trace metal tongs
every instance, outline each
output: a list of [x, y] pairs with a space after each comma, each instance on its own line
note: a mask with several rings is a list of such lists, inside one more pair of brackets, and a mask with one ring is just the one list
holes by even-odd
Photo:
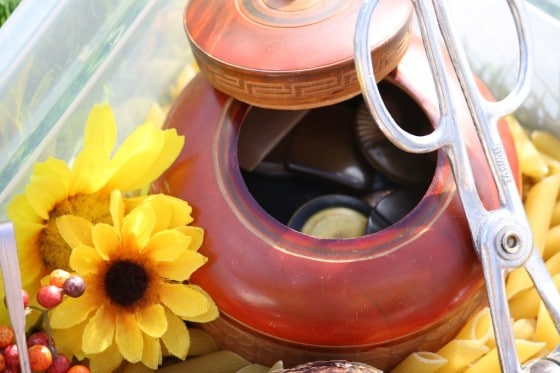
[[[380, 0], [364, 0], [358, 15], [354, 44], [356, 69], [364, 98], [374, 119], [387, 137], [397, 146], [406, 151], [417, 153], [431, 152], [439, 149], [447, 155], [451, 164], [459, 196], [468, 222], [475, 248], [483, 268], [494, 332], [502, 371], [507, 372], [560, 372], [560, 346], [545, 358], [535, 360], [523, 368], [517, 356], [505, 288], [505, 275], [514, 268], [525, 267], [557, 328], [560, 332], [560, 296], [544, 263], [534, 245], [532, 233], [525, 215], [522, 203], [498, 133], [497, 121], [503, 116], [511, 113], [522, 103], [529, 91], [532, 47], [528, 35], [524, 2], [519, 0], [506, 0], [515, 25], [519, 47], [519, 68], [516, 84], [507, 97], [497, 102], [491, 102], [485, 99], [478, 90], [470, 67], [452, 26], [445, 0], [412, 0], [435, 86], [439, 104], [440, 118], [433, 131], [429, 135], [419, 136], [404, 131], [395, 121], [384, 104], [375, 80], [369, 46], [370, 25], [374, 9]], [[457, 103], [453, 101], [449, 86], [449, 79], [444, 66], [444, 45], [450, 58], [472, 118], [499, 195], [500, 208], [489, 210], [485, 208], [476, 189], [471, 164], [455, 113]]]

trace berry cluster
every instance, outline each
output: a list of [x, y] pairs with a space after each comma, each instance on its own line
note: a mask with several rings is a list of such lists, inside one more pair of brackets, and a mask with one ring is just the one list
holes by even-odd
[[[49, 285], [42, 286], [37, 294], [37, 301], [44, 309], [29, 306], [29, 296], [26, 291], [22, 289], [23, 295], [24, 307], [27, 311], [36, 310], [42, 313], [46, 331], [35, 332], [27, 337], [27, 345], [31, 372], [62, 373], [90, 373], [89, 368], [83, 365], [73, 365], [69, 358], [61, 353], [57, 352], [55, 344], [50, 332], [50, 328], [48, 320], [48, 311], [61, 303], [63, 296], [78, 297], [85, 292], [85, 284], [82, 278], [60, 269], [56, 269], [49, 274]], [[20, 372], [18, 348], [16, 344], [13, 330], [8, 326], [0, 324], [0, 373]]]
[[76, 275], [72, 275], [67, 271], [60, 269], [55, 269], [50, 273], [49, 280], [49, 285], [42, 286], [37, 293], [37, 300], [40, 305], [47, 309], [51, 309], [61, 303], [64, 295], [67, 295], [74, 298], [81, 296], [85, 290], [85, 283], [81, 277]]

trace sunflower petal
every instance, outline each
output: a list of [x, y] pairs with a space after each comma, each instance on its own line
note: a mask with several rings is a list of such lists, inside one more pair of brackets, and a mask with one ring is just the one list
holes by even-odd
[[80, 360], [84, 358], [84, 354], [81, 348], [82, 346], [82, 338], [83, 330], [85, 326], [86, 322], [81, 323], [76, 325], [69, 328], [61, 329], [52, 329], [53, 338], [56, 342], [56, 346], [57, 352], [63, 353], [67, 356], [76, 356]]
[[100, 255], [98, 251], [94, 248], [84, 245], [80, 245], [73, 250], [70, 256], [69, 263], [70, 267], [77, 272], [82, 276], [90, 274], [94, 274], [99, 271], [103, 260]]
[[114, 372], [122, 364], [123, 358], [119, 351], [117, 346], [114, 344], [102, 352], [92, 355], [88, 355], [89, 361], [89, 366], [91, 373], [99, 373]]
[[115, 333], [115, 341], [123, 357], [128, 361], [133, 363], [141, 361], [143, 346], [143, 340], [141, 331], [137, 323], [134, 314], [130, 314], [123, 312], [121, 312], [116, 315], [116, 320], [117, 318]]
[[172, 284], [161, 282], [158, 288], [160, 299], [171, 311], [182, 318], [193, 317], [205, 314], [208, 310], [208, 302], [206, 297], [202, 294], [186, 285], [178, 284]]
[[106, 224], [101, 223], [94, 226], [92, 230], [92, 239], [93, 243], [99, 254], [103, 260], [108, 260], [113, 252], [114, 252], [118, 249], [120, 238], [117, 232], [113, 226]]
[[190, 238], [175, 230], [165, 230], [154, 234], [150, 239], [144, 251], [145, 255], [149, 256], [154, 262], [165, 261], [173, 261], [179, 257], [186, 249], [190, 243]]
[[68, 194], [70, 171], [68, 167], [64, 162], [54, 158], [49, 158], [44, 162], [38, 163], [34, 168], [33, 173], [30, 178], [30, 182], [25, 188], [24, 193], [31, 207], [37, 215], [44, 219], [48, 219], [49, 213], [56, 203], [65, 198]]
[[183, 226], [181, 227], [175, 228], [179, 230], [184, 234], [190, 237], [191, 239], [188, 250], [197, 251], [201, 246], [203, 241], [204, 235], [204, 231], [202, 228], [194, 226]]
[[40, 176], [31, 176], [31, 182], [24, 188], [24, 193], [29, 202], [29, 203], [38, 216], [46, 220], [49, 218], [49, 214], [58, 201], [59, 195], [55, 190], [60, 190], [56, 183], [47, 178]]
[[158, 338], [154, 338], [147, 335], [143, 335], [143, 339], [144, 347], [142, 352], [142, 356], [141, 360], [143, 364], [150, 368], [155, 370], [162, 361], [162, 355], [161, 346]]
[[29, 202], [27, 198], [23, 193], [14, 197], [6, 209], [7, 215], [10, 220], [16, 222], [28, 222], [38, 224], [43, 224], [44, 219], [40, 217], [32, 207]]
[[156, 195], [151, 195], [147, 198], [147, 202], [151, 205], [155, 212], [157, 218], [158, 224], [155, 229], [156, 232], [161, 230], [183, 226], [192, 222], [193, 220], [192, 215], [192, 207], [185, 201], [178, 198], [163, 194], [154, 194]]
[[161, 261], [157, 263], [158, 274], [163, 278], [166, 278], [177, 281], [181, 281], [188, 280], [192, 273], [194, 272], [207, 262], [207, 258], [199, 253], [191, 251], [184, 251], [180, 256], [172, 261]]
[[114, 148], [117, 134], [116, 122], [111, 108], [109, 104], [106, 103], [101, 105], [95, 105], [90, 112], [86, 124], [84, 139], [84, 147], [94, 145], [102, 148], [107, 155], [111, 154]]
[[152, 125], [147, 123], [138, 127], [123, 143], [117, 151], [113, 159], [115, 172], [108, 184], [111, 188], [115, 188], [123, 190], [133, 190], [141, 188], [147, 185], [154, 180], [170, 166], [177, 157], [184, 143], [184, 138], [177, 135], [175, 130], [169, 130], [163, 131], [156, 128]]
[[[86, 291], [81, 297], [77, 298], [66, 297], [62, 303], [56, 307], [52, 309], [49, 320], [52, 327], [58, 329], [65, 329], [76, 325], [86, 320], [90, 313], [97, 309], [99, 305], [95, 298], [90, 296]], [[67, 316], [72, 315], [72, 318]]]
[[49, 177], [53, 180], [57, 181], [62, 189], [65, 190], [68, 186], [69, 179], [71, 171], [68, 165], [63, 161], [59, 159], [53, 157], [49, 157], [43, 162], [38, 163], [34, 166], [33, 170], [33, 174], [42, 176]]
[[113, 342], [113, 338], [115, 336], [115, 317], [107, 306], [101, 305], [85, 326], [82, 338], [82, 350], [87, 354], [93, 354], [101, 352], [110, 347]]
[[170, 167], [177, 158], [184, 144], [184, 137], [177, 135], [176, 129], [170, 129], [162, 131], [153, 127], [158, 133], [162, 133], [164, 144], [157, 157], [153, 161], [150, 168], [145, 170], [141, 177], [135, 180], [135, 184], [130, 186], [131, 189], [136, 189], [147, 185], [160, 176], [164, 171]]
[[158, 338], [162, 336], [165, 332], [168, 327], [163, 305], [158, 304], [154, 304], [147, 307], [143, 307], [136, 311], [136, 320], [140, 330], [151, 337]]
[[147, 245], [156, 223], [155, 220], [155, 215], [150, 207], [144, 204], [141, 204], [135, 208], [127, 215], [123, 218], [122, 229], [122, 237], [123, 247], [142, 251]]
[[122, 228], [122, 222], [124, 217], [125, 209], [125, 205], [123, 201], [121, 192], [118, 189], [111, 192], [110, 201], [110, 213], [112, 218], [113, 224], [116, 228], [119, 232]]
[[208, 308], [206, 312], [197, 316], [189, 317], [185, 318], [185, 320], [195, 322], [201, 323], [213, 321], [219, 316], [219, 312], [218, 308], [213, 300], [210, 296], [205, 290], [198, 286], [190, 283], [189, 287], [194, 290], [198, 292], [205, 297], [207, 302]]
[[190, 338], [188, 330], [185, 323], [168, 309], [164, 310], [168, 321], [168, 326], [167, 330], [161, 339], [169, 353], [181, 359], [185, 359], [190, 347]]
[[[111, 178], [108, 182], [108, 186], [113, 189], [119, 189], [125, 191], [139, 188], [135, 182], [136, 180], [141, 179], [142, 174], [151, 168], [151, 163], [158, 158], [158, 154], [162, 151], [164, 144], [164, 139], [161, 135], [159, 130], [155, 130], [153, 126], [144, 124], [136, 128], [134, 132], [128, 136], [117, 150], [112, 160], [113, 174]], [[140, 188], [144, 186], [140, 184]]]
[[22, 251], [30, 248], [34, 248], [38, 247], [38, 241], [40, 237], [40, 234], [45, 227], [44, 225], [40, 224], [21, 221], [18, 222], [14, 221], [14, 226], [17, 244], [18, 248]]
[[62, 237], [71, 248], [75, 248], [82, 245], [93, 246], [92, 235], [92, 230], [93, 224], [88, 220], [79, 216], [69, 215], [64, 215], [57, 218], [56, 223], [59, 232]]
[[91, 145], [85, 147], [76, 158], [73, 165], [71, 176], [69, 195], [74, 195], [80, 193], [92, 194], [100, 190], [106, 183], [110, 175], [110, 160], [108, 154], [99, 146]]

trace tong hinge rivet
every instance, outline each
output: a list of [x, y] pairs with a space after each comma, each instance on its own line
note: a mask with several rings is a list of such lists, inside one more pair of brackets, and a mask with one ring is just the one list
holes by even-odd
[[502, 239], [501, 245], [502, 247], [507, 253], [512, 254], [517, 254], [520, 250], [522, 245], [521, 244], [521, 239], [519, 235], [515, 232], [513, 231], [508, 231], [503, 234]]

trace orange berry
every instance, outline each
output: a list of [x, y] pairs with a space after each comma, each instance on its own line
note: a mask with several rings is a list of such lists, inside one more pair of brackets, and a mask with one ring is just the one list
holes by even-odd
[[81, 365], [75, 365], [70, 368], [67, 373], [90, 373], [90, 371], [88, 367]]
[[14, 342], [14, 334], [13, 330], [9, 327], [5, 325], [0, 325], [0, 349], [3, 349]]
[[52, 363], [53, 359], [52, 354], [48, 347], [41, 345], [35, 345], [28, 348], [29, 359], [30, 365], [32, 372], [40, 372], [45, 370], [49, 368]]
[[3, 354], [1, 352], [0, 354], [0, 372], [3, 372], [5, 370], [6, 366], [6, 362]]
[[62, 269], [54, 269], [50, 274], [49, 278], [50, 284], [58, 287], [61, 288], [63, 287], [64, 281], [72, 275], [68, 272]]

